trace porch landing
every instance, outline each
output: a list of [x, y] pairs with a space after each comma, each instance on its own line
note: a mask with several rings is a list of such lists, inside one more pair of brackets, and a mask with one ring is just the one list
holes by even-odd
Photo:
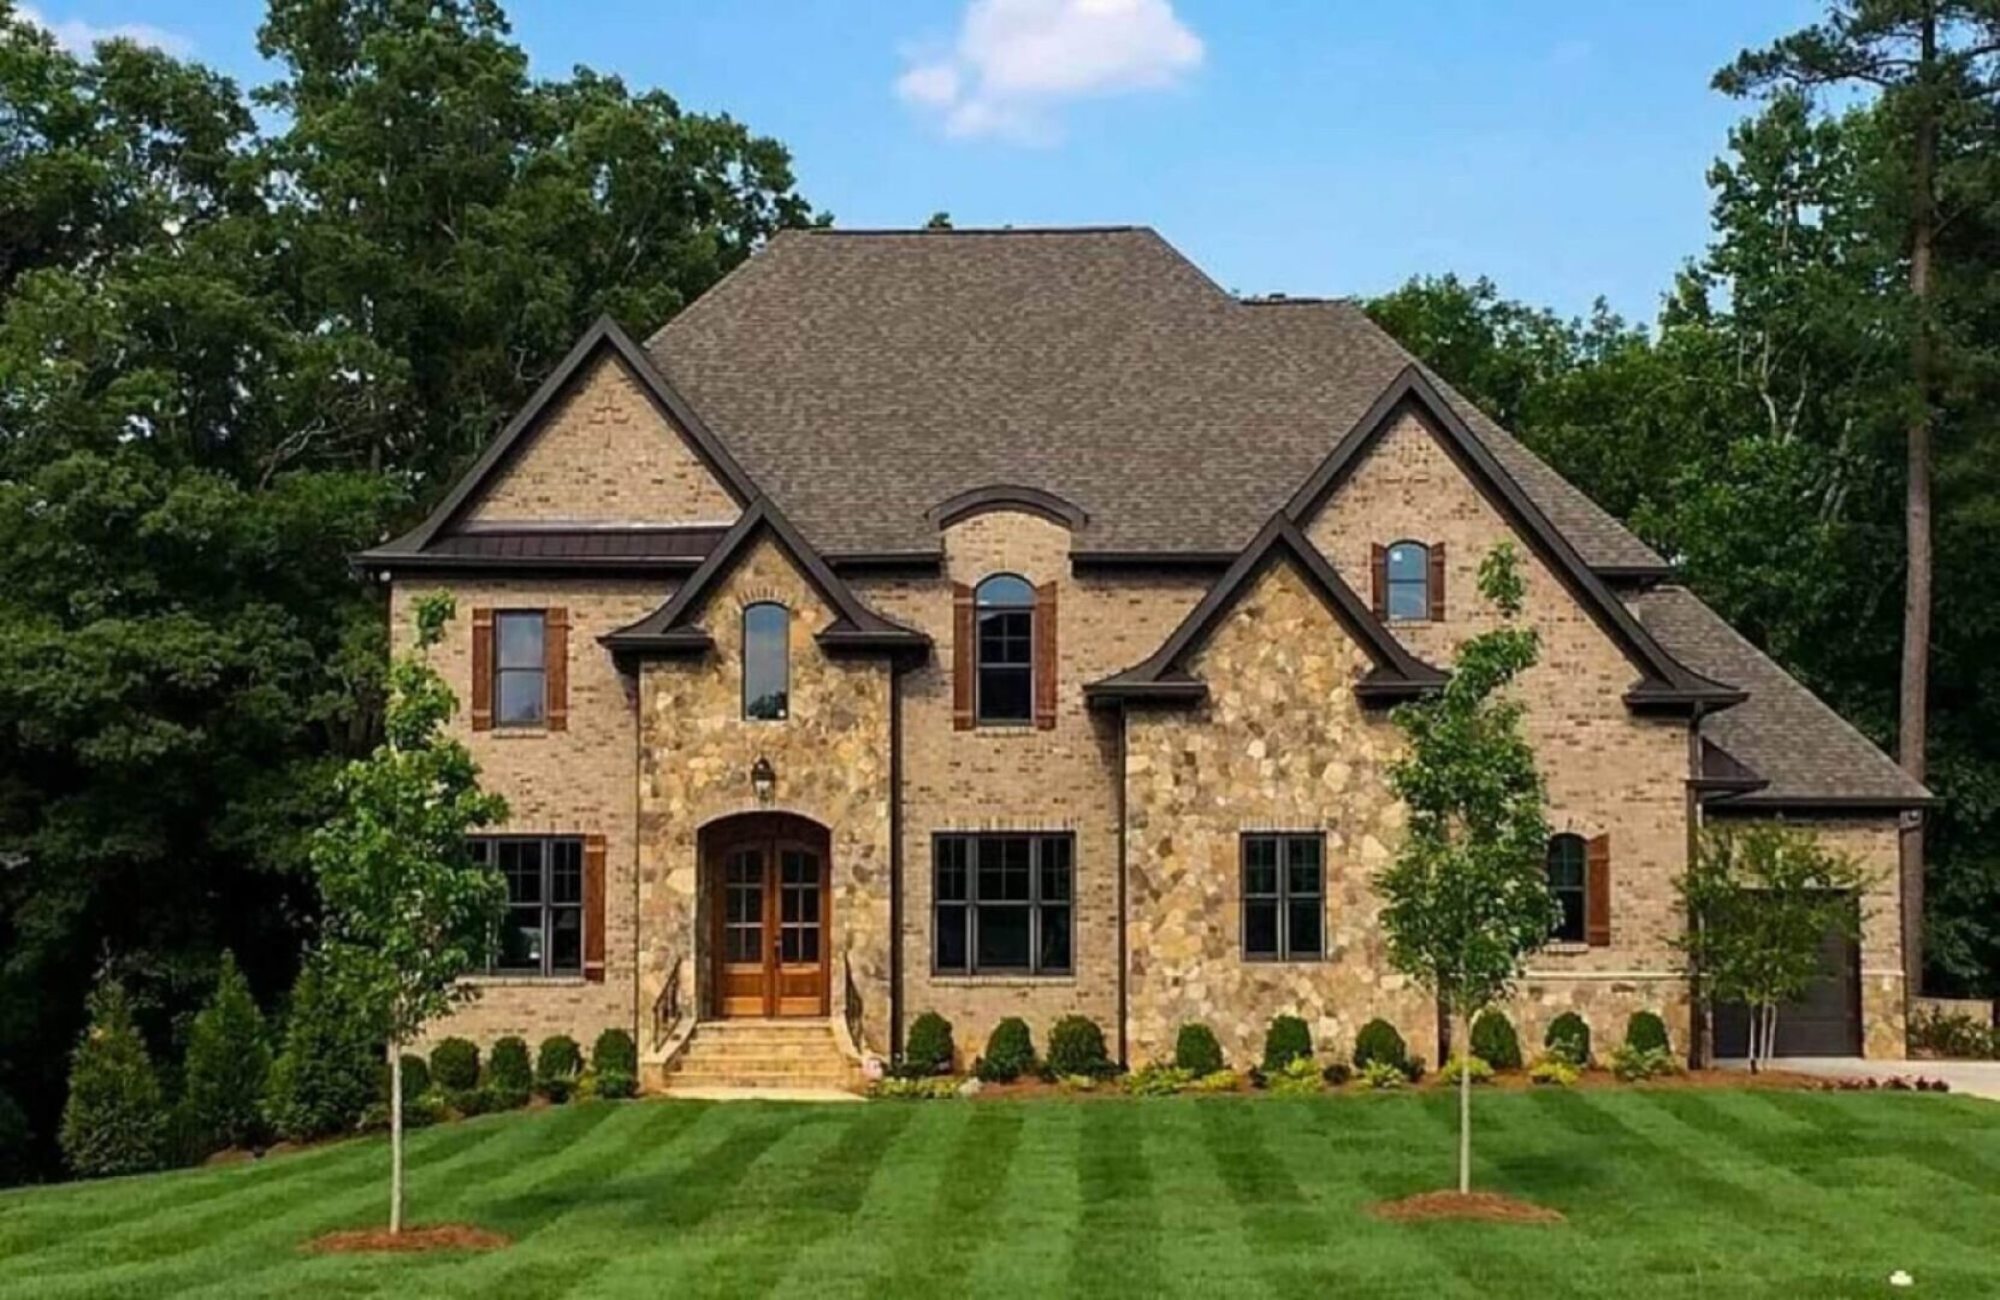
[[642, 1063], [646, 1087], [680, 1097], [726, 1090], [733, 1096], [756, 1090], [774, 1097], [779, 1093], [816, 1092], [852, 1092], [862, 1085], [860, 1066], [843, 1051], [832, 1022], [826, 1018], [787, 1018], [783, 1019], [721, 1019], [700, 1021], [672, 1059]]

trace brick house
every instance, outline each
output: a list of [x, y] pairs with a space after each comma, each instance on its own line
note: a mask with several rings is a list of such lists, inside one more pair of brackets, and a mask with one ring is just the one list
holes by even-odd
[[[1858, 950], [1830, 943], [1824, 980], [1783, 1031], [1791, 1050], [1901, 1054], [1904, 999], [1897, 878], [1899, 828], [1930, 796], [1673, 579], [1670, 565], [1420, 365], [1346, 301], [1236, 299], [1147, 229], [784, 233], [641, 346], [606, 321], [592, 328], [427, 520], [359, 560], [390, 586], [394, 640], [406, 644], [416, 599], [449, 590], [460, 606], [440, 664], [467, 705], [457, 723], [513, 819], [478, 847], [509, 879], [512, 918], [482, 996], [443, 1030], [477, 1038], [632, 1029], [655, 1081], [845, 1078], [862, 1053], [892, 1054], [917, 1013], [947, 1015], [969, 1056], [1000, 1017], [1023, 1015], [1040, 1039], [1059, 1015], [1087, 1013], [1131, 1063], [1166, 1055], [1181, 1022], [1208, 1022], [1234, 1060], [1252, 1056], [1271, 1015], [1295, 1011], [1343, 1051], [1366, 1018], [1386, 1016], [1427, 1053], [1438, 1040], [1434, 1008], [1385, 963], [1370, 878], [1395, 852], [1401, 816], [1382, 775], [1400, 742], [1388, 709], [1433, 687], [1458, 640], [1491, 624], [1474, 582], [1479, 559], [1504, 538], [1521, 550], [1544, 660], [1519, 684], [1551, 799], [1550, 879], [1565, 919], [1511, 1008], [1528, 1043], [1562, 1010], [1577, 1009], [1611, 1042], [1633, 1009], [1658, 1009], [1681, 1044], [1693, 1033], [1673, 883], [1704, 819], [1784, 817], [1813, 826], [1878, 870]], [[1718, 1015], [1719, 1047], [1742, 1029]]]

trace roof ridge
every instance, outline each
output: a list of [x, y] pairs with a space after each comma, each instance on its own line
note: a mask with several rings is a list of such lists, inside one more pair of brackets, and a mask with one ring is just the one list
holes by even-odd
[[1057, 225], [942, 227], [836, 227], [832, 226], [796, 228], [781, 233], [795, 233], [818, 236], [878, 237], [885, 236], [922, 236], [926, 237], [1023, 235], [1042, 236], [1146, 232], [1155, 233], [1152, 227], [1141, 224], [1084, 224], [1071, 226]]

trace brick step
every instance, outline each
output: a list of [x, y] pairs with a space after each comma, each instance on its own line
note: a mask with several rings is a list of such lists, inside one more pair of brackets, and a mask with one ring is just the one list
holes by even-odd
[[849, 1062], [836, 1056], [793, 1059], [765, 1058], [721, 1059], [696, 1055], [684, 1055], [669, 1067], [669, 1076], [690, 1075], [714, 1076], [732, 1074], [803, 1075], [846, 1074], [850, 1072]]
[[717, 1038], [829, 1037], [832, 1033], [832, 1025], [826, 1020], [732, 1020], [701, 1021], [694, 1030], [697, 1034]]
[[734, 1060], [777, 1059], [842, 1059], [837, 1047], [831, 1039], [770, 1041], [708, 1040], [697, 1037], [690, 1040], [686, 1053], [701, 1058]]
[[668, 1090], [679, 1087], [849, 1088], [856, 1084], [857, 1078], [848, 1071], [774, 1072], [755, 1070], [736, 1070], [705, 1072], [677, 1071], [668, 1074], [663, 1082]]

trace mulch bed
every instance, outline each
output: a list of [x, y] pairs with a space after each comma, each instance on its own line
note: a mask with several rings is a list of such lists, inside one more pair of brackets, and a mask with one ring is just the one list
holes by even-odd
[[306, 1244], [302, 1249], [308, 1253], [426, 1253], [446, 1251], [492, 1251], [511, 1245], [511, 1239], [503, 1235], [463, 1224], [441, 1224], [408, 1228], [394, 1235], [385, 1229], [351, 1230], [326, 1234]]
[[1461, 1220], [1512, 1223], [1561, 1223], [1565, 1217], [1555, 1210], [1491, 1192], [1433, 1191], [1373, 1205], [1370, 1211], [1377, 1217], [1392, 1221]]

